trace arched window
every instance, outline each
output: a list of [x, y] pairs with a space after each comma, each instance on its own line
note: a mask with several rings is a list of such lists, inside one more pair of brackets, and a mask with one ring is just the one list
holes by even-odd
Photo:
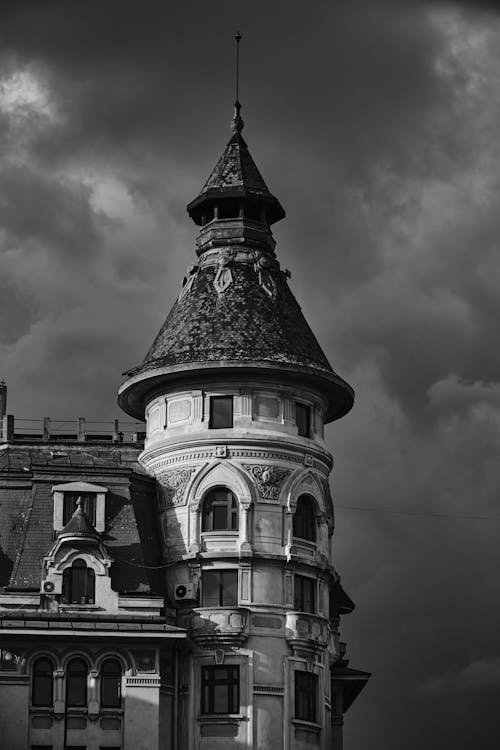
[[121, 664], [115, 659], [108, 659], [103, 662], [101, 669], [101, 700], [100, 698], [101, 707], [108, 708], [117, 708], [121, 707], [121, 685], [122, 671]]
[[85, 707], [87, 704], [87, 676], [88, 670], [86, 662], [80, 658], [74, 658], [69, 663], [67, 668], [66, 687], [66, 701], [68, 707]]
[[34, 662], [32, 676], [32, 706], [41, 706], [48, 707], [53, 705], [53, 665], [50, 659], [45, 657], [41, 657]]
[[316, 542], [316, 507], [314, 499], [309, 495], [301, 495], [298, 499], [295, 513], [293, 519], [293, 536], [307, 541]]
[[64, 570], [63, 577], [62, 600], [67, 603], [80, 604], [94, 604], [95, 600], [95, 574], [93, 570], [87, 567], [85, 561], [81, 559], [77, 559], [73, 563], [71, 567]]
[[238, 503], [232, 492], [226, 488], [222, 487], [217, 487], [209, 492], [206, 496], [203, 502], [202, 523], [202, 531], [221, 531], [225, 530], [234, 531], [238, 531]]

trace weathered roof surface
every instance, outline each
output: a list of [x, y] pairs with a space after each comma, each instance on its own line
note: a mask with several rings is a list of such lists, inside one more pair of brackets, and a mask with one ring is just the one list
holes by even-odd
[[112, 559], [111, 576], [113, 589], [122, 593], [160, 590], [158, 572], [144, 567], [157, 565], [160, 560], [160, 547], [155, 521], [155, 494], [154, 481], [145, 476], [137, 461], [139, 450], [114, 446], [104, 447], [69, 445], [47, 447], [15, 444], [0, 449], [0, 586], [8, 586], [15, 589], [39, 590], [43, 558], [54, 544], [52, 486], [73, 481], [83, 481], [107, 487], [106, 506], [106, 533], [101, 537]]
[[230, 196], [243, 196], [257, 199], [269, 206], [268, 218], [271, 224], [285, 217], [285, 212], [278, 200], [272, 195], [267, 186], [249, 151], [241, 132], [243, 125], [238, 109], [232, 123], [233, 134], [221, 156], [202, 189], [198, 197], [188, 205], [187, 210], [196, 223], [200, 223], [200, 214], [197, 207], [211, 197], [222, 198]]
[[70, 536], [94, 537], [99, 538], [99, 535], [86, 514], [83, 509], [80, 501], [78, 501], [75, 511], [67, 523], [59, 533], [59, 537]]
[[234, 282], [220, 295], [213, 285], [216, 270], [215, 266], [207, 266], [200, 269], [188, 294], [175, 304], [140, 366], [132, 374], [163, 366], [202, 362], [216, 362], [221, 360], [281, 363], [307, 367], [331, 373], [331, 368], [290, 289], [282, 272], [275, 268], [271, 273], [276, 285], [276, 297], [272, 299], [259, 283], [259, 275], [250, 264], [240, 263], [231, 268]]

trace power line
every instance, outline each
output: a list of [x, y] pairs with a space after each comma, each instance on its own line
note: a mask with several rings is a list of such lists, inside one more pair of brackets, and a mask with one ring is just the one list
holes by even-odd
[[462, 520], [483, 520], [500, 521], [500, 517], [483, 516], [473, 515], [460, 515], [436, 513], [432, 513], [413, 511], [405, 511], [392, 509], [376, 508], [353, 506], [347, 506], [335, 504], [335, 508], [366, 512], [383, 513], [412, 516], [432, 517]]

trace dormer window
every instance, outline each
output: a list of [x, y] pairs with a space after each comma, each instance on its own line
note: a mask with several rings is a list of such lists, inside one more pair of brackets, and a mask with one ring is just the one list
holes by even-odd
[[76, 510], [78, 499], [80, 498], [82, 502], [82, 508], [92, 525], [95, 526], [96, 522], [96, 493], [91, 493], [65, 492], [63, 500], [63, 525], [66, 525]]
[[105, 529], [105, 498], [108, 491], [106, 487], [85, 482], [72, 482], [51, 487], [54, 498], [54, 508], [53, 525], [55, 533], [61, 531], [76, 510], [78, 499], [82, 499], [82, 508], [91, 523], [99, 533], [103, 533]]
[[214, 429], [233, 428], [233, 396], [210, 396], [210, 407], [209, 428]]
[[84, 560], [76, 558], [71, 567], [65, 569], [63, 575], [62, 599], [64, 603], [82, 605], [95, 604], [95, 572], [90, 568], [88, 568]]

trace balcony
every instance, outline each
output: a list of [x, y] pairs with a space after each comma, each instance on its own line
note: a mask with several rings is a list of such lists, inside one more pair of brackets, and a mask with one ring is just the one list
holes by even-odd
[[236, 647], [242, 646], [248, 637], [249, 627], [249, 615], [248, 610], [236, 607], [220, 607], [216, 608], [198, 608], [193, 614], [190, 629], [192, 639], [200, 646], [204, 648], [217, 648], [225, 645]]
[[303, 647], [309, 649], [324, 649], [332, 643], [329, 621], [324, 617], [315, 614], [293, 611], [286, 613], [285, 632], [285, 637], [292, 647]]

